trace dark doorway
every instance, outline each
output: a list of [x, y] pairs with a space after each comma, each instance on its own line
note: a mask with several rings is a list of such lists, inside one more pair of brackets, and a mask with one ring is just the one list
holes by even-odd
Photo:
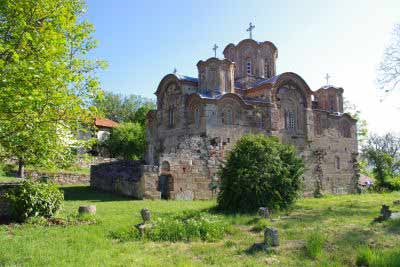
[[169, 193], [170, 191], [170, 185], [169, 187], [170, 179], [171, 175], [160, 175], [159, 177], [158, 188], [161, 193], [161, 199], [169, 199], [170, 195]]

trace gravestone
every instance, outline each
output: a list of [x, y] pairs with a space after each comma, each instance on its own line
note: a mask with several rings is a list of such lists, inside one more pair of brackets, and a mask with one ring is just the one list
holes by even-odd
[[268, 218], [270, 217], [270, 213], [268, 208], [266, 207], [260, 207], [258, 211], [258, 215], [262, 218]]
[[382, 205], [381, 211], [380, 212], [383, 219], [386, 220], [390, 218], [392, 213], [389, 208], [390, 207], [386, 205]]
[[140, 212], [143, 222], [144, 223], [149, 222], [151, 218], [151, 213], [147, 208], [143, 208]]
[[271, 247], [279, 246], [279, 239], [278, 230], [275, 228], [270, 227], [266, 227], [264, 233], [264, 243], [267, 247]]
[[80, 206], [78, 210], [78, 212], [80, 215], [85, 214], [95, 215], [96, 213], [96, 206], [94, 205], [87, 205], [83, 206]]

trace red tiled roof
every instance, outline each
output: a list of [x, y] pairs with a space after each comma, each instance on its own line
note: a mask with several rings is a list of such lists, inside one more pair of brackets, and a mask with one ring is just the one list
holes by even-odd
[[95, 126], [100, 127], [114, 128], [114, 127], [118, 126], [118, 123], [112, 120], [104, 118], [95, 118]]

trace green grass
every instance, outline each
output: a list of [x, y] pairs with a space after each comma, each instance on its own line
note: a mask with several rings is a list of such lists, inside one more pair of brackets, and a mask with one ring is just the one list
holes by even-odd
[[[45, 226], [28, 224], [20, 225], [0, 225], [0, 266], [222, 266], [263, 266], [267, 265], [278, 266], [355, 266], [357, 261], [363, 257], [369, 261], [370, 266], [392, 266], [379, 263], [398, 263], [400, 236], [400, 221], [372, 224], [372, 219], [378, 215], [381, 203], [391, 204], [393, 200], [400, 198], [400, 193], [372, 194], [337, 196], [330, 196], [317, 199], [312, 198], [299, 200], [288, 216], [276, 221], [257, 220], [257, 215], [221, 215], [224, 221], [232, 225], [233, 230], [221, 240], [210, 242], [197, 241], [191, 242], [183, 242], [119, 241], [111, 237], [111, 232], [126, 229], [140, 222], [140, 210], [145, 207], [151, 210], [155, 217], [171, 216], [187, 211], [206, 211], [215, 206], [215, 201], [153, 201], [149, 200], [139, 201], [109, 194], [95, 192], [84, 186], [63, 187], [65, 194], [65, 205], [60, 217], [76, 213], [79, 205], [93, 204], [97, 206], [96, 224], [80, 224], [68, 226]], [[263, 232], [254, 231], [253, 228], [263, 227], [267, 225], [275, 227], [279, 230], [280, 246], [269, 252], [250, 250], [252, 244], [263, 241]], [[322, 246], [317, 245], [322, 251], [318, 257], [312, 258], [307, 253], [307, 247], [315, 232], [323, 234], [325, 238]], [[399, 211], [400, 207], [393, 206], [393, 210]], [[371, 250], [363, 253], [362, 248]], [[281, 214], [274, 214], [277, 219]]]
[[14, 177], [8, 176], [4, 176], [0, 175], [0, 183], [4, 183], [17, 182], [21, 181], [21, 179]]

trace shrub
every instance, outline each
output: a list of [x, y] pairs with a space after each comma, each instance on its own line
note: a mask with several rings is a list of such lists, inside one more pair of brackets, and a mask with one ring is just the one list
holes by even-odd
[[167, 216], [162, 218], [158, 218], [153, 221], [151, 227], [147, 228], [143, 236], [142, 235], [137, 228], [133, 227], [128, 229], [121, 229], [110, 233], [111, 238], [117, 239], [121, 241], [137, 240], [166, 241], [174, 242], [183, 241], [194, 241], [199, 240], [212, 242], [223, 238], [225, 234], [230, 232], [230, 226], [215, 216], [208, 216], [204, 214], [200, 214], [193, 216], [193, 214], [173, 216]]
[[316, 232], [310, 235], [309, 235], [306, 241], [306, 250], [307, 256], [308, 256], [313, 259], [315, 259], [322, 254], [324, 245], [326, 241], [326, 236], [320, 233], [320, 232]]
[[23, 181], [20, 186], [17, 187], [6, 194], [5, 198], [10, 202], [14, 218], [18, 221], [24, 221], [31, 217], [38, 217], [51, 218], [58, 212], [61, 207], [64, 197], [62, 193], [55, 184], [49, 183], [42, 183], [30, 181]]
[[294, 147], [288, 145], [280, 144], [277, 138], [260, 135], [245, 135], [239, 140], [227, 159], [226, 165], [220, 170], [221, 184], [221, 189], [218, 198], [218, 207], [227, 211], [254, 212], [261, 206], [268, 207], [274, 209], [284, 209], [290, 207], [298, 195], [301, 185], [300, 178], [304, 170], [304, 165], [301, 159], [297, 157]]

